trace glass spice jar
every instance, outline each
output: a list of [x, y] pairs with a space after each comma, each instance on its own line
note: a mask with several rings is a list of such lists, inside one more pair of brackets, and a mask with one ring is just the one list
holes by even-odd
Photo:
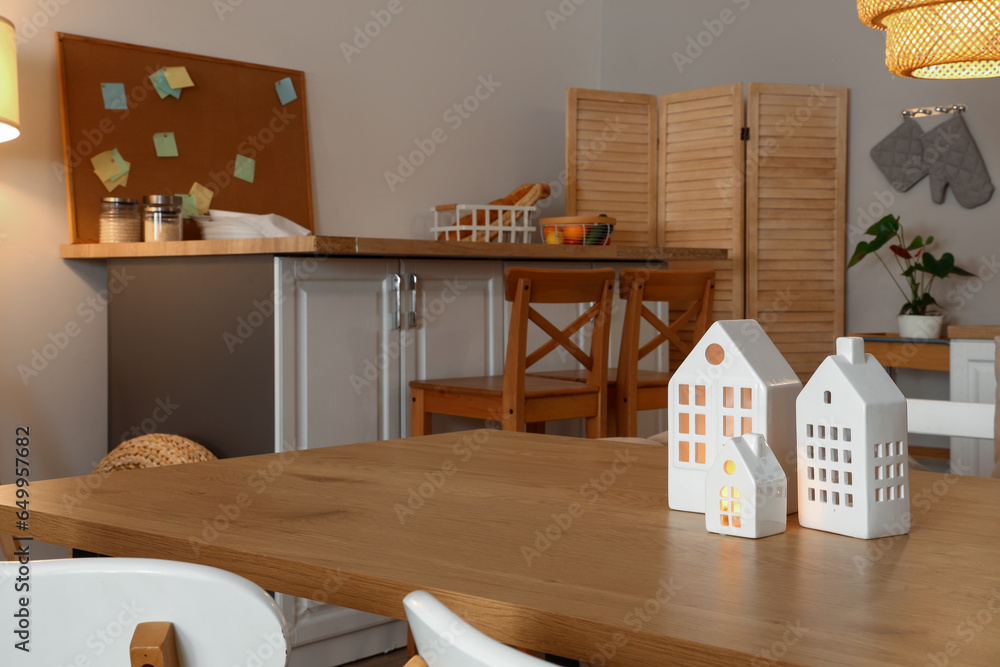
[[182, 240], [182, 197], [163, 195], [148, 195], [143, 198], [143, 217], [145, 242], [176, 241]]
[[115, 243], [138, 242], [142, 240], [142, 230], [139, 213], [139, 202], [135, 199], [112, 197], [106, 197], [101, 199], [101, 212], [99, 218], [99, 242], [104, 243]]

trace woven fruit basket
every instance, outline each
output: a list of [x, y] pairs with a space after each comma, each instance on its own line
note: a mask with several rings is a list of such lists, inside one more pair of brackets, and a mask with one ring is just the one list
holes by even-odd
[[541, 220], [543, 239], [546, 244], [571, 245], [609, 245], [616, 220], [607, 216], [589, 217], [569, 217], [545, 218]]

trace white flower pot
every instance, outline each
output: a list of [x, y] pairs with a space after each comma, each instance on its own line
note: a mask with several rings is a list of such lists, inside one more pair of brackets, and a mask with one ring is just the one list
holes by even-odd
[[944, 318], [944, 315], [898, 315], [898, 320], [899, 334], [901, 338], [927, 339], [940, 337], [941, 330]]

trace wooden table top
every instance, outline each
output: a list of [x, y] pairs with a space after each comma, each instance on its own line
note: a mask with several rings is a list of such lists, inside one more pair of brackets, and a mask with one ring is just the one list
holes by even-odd
[[[912, 530], [909, 535], [869, 542], [800, 528], [792, 515], [786, 533], [756, 541], [706, 533], [703, 516], [667, 509], [667, 449], [661, 447], [494, 431], [478, 431], [347, 446], [31, 483], [29, 534], [36, 539], [118, 556], [157, 557], [205, 563], [244, 575], [266, 588], [403, 619], [402, 597], [414, 589], [427, 589], [485, 632], [514, 645], [611, 665], [851, 665], [996, 664], [1000, 655], [1000, 481], [916, 472], [911, 477]], [[0, 486], [0, 530], [15, 526], [15, 488]]]

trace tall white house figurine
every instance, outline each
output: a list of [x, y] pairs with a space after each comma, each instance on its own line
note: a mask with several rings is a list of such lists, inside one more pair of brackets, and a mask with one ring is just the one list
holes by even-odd
[[705, 513], [706, 475], [726, 439], [749, 433], [762, 433], [789, 480], [787, 513], [796, 512], [795, 400], [803, 386], [796, 375], [758, 323], [753, 320], [715, 321], [671, 378], [668, 389], [669, 458], [668, 477], [668, 504], [671, 509]]
[[786, 527], [787, 501], [787, 478], [777, 459], [761, 434], [749, 433], [725, 441], [708, 471], [705, 484], [706, 526], [708, 532], [751, 538], [760, 538], [784, 532]]
[[908, 533], [910, 527], [906, 401], [885, 370], [873, 356], [865, 353], [862, 338], [843, 337], [837, 339], [837, 353], [824, 360], [798, 397], [797, 404], [799, 523], [804, 527], [865, 539], [871, 539]]

